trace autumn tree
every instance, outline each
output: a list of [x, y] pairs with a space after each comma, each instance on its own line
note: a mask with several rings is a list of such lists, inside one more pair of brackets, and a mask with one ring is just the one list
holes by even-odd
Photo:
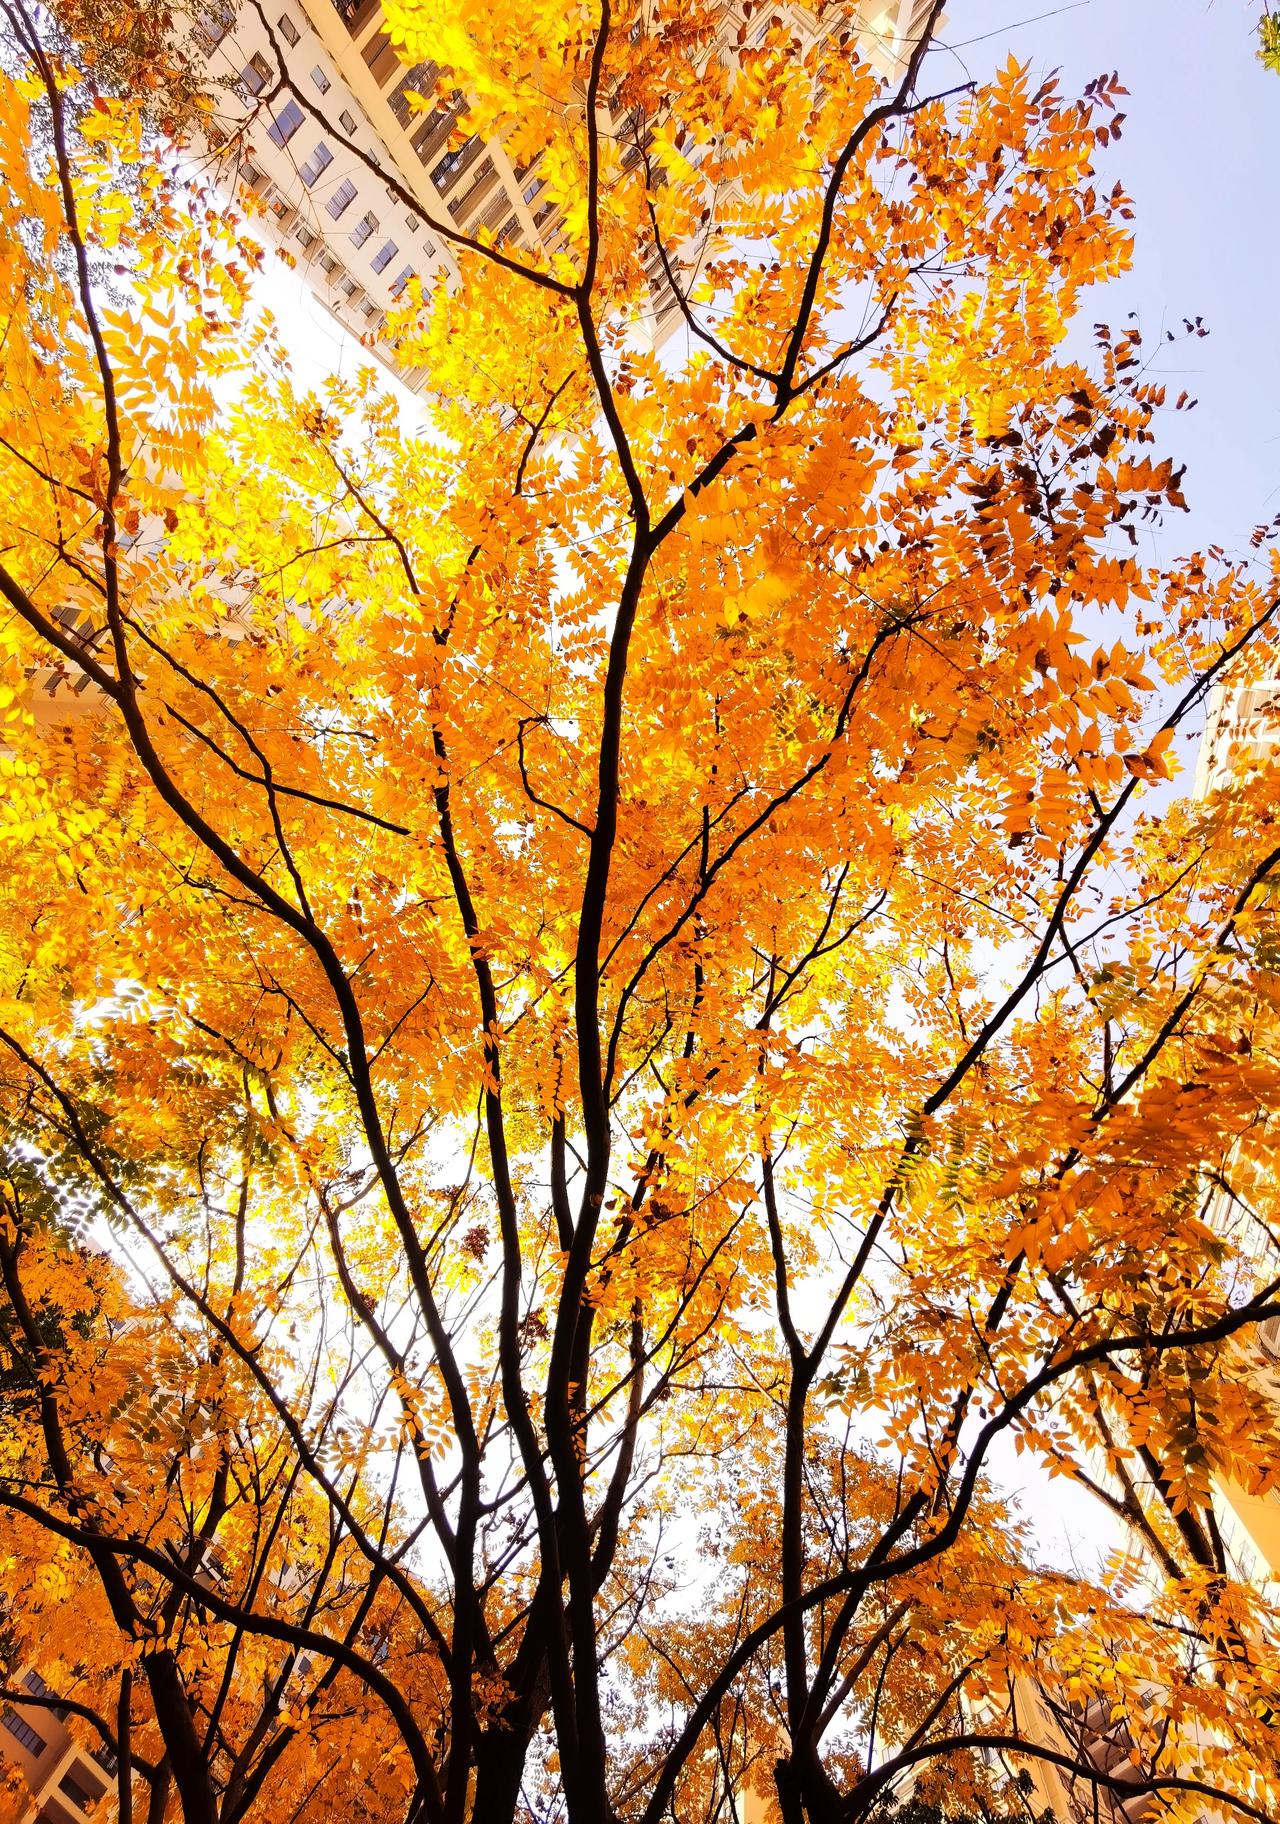
[[[1125, 1717], [1155, 1816], [1275, 1816], [1276, 1619], [1228, 1561], [1213, 1515], [1215, 1474], [1266, 1494], [1280, 1478], [1275, 1416], [1253, 1368], [1257, 1324], [1280, 1313], [1275, 1207], [1276, 826], [1264, 769], [1197, 801], [1178, 768], [1209, 689], [1276, 665], [1274, 560], [1150, 562], [1138, 529], [1183, 507], [1161, 387], [1135, 329], [1067, 337], [1087, 294], [1127, 265], [1131, 206], [1107, 164], [1122, 88], [1109, 76], [1076, 97], [1018, 67], [937, 93], [926, 30], [886, 85], [835, 6], [807, 50], [784, 13], [728, 37], [718, 4], [578, 9], [386, 0], [403, 58], [432, 59], [562, 211], [564, 250], [545, 258], [457, 233], [462, 285], [403, 301], [401, 352], [432, 375], [427, 424], [411, 428], [370, 370], [301, 395], [271, 330], [248, 313], [260, 250], [237, 210], [155, 135], [21, 0], [5, 13], [0, 378], [4, 910], [0, 1034], [8, 1172], [0, 1237], [0, 1366], [11, 1438], [0, 1479], [9, 1630], [122, 1751], [121, 1799], [198, 1824], [299, 1820], [727, 1820], [752, 1790], [784, 1821], [1025, 1819], [1027, 1765], [1065, 1761], [1107, 1812], [1133, 1782], [1028, 1732], [1012, 1693], [1030, 1679], [1067, 1723], [1097, 1698]], [[1134, 1552], [1095, 1580], [1048, 1565], [1005, 1483], [1013, 1446], [1030, 1469], [1087, 1483], [1127, 1529]], [[679, 340], [658, 355], [645, 336], [655, 246], [678, 298]], [[53, 1628], [38, 1592], [75, 1603]]]

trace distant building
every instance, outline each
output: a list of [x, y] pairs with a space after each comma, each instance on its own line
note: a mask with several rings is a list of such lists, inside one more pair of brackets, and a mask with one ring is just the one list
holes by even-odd
[[[1272, 757], [1280, 740], [1280, 679], [1264, 679], [1243, 686], [1219, 685], [1212, 690], [1195, 775], [1195, 796], [1206, 797]], [[1213, 1484], [1215, 1516], [1234, 1574], [1274, 1597], [1280, 1596], [1280, 1490], [1257, 1496], [1218, 1473]], [[1280, 1319], [1270, 1319], [1241, 1341], [1234, 1356], [1280, 1419]], [[1227, 1194], [1218, 1192], [1211, 1203], [1208, 1220], [1249, 1259], [1254, 1250], [1248, 1235], [1243, 1235]]]
[[1007, 1722], [1029, 1746], [1072, 1759], [1079, 1772], [1033, 1754], [1021, 1757], [1011, 1752], [1007, 1757], [1030, 1780], [1029, 1811], [1036, 1818], [1046, 1810], [1057, 1824], [1141, 1824], [1156, 1808], [1156, 1799], [1147, 1792], [1135, 1792], [1131, 1798], [1099, 1784], [1090, 1775], [1100, 1772], [1119, 1782], [1139, 1785], [1147, 1776], [1124, 1719], [1112, 1720], [1109, 1705], [1099, 1699], [1073, 1710], [1061, 1706], [1034, 1679], [1024, 1676], [1015, 1680]]
[[1264, 759], [1280, 738], [1280, 680], [1271, 679], [1242, 686], [1218, 685], [1210, 693], [1205, 730], [1198, 756], [1194, 787], [1197, 798], [1226, 786], [1233, 777]]
[[[357, 154], [365, 153], [432, 217], [472, 236], [486, 230], [501, 245], [550, 253], [564, 247], [561, 218], [536, 166], [516, 169], [500, 141], [465, 134], [465, 104], [459, 95], [424, 114], [409, 97], [435, 91], [443, 70], [430, 60], [409, 68], [399, 59], [384, 26], [380, 0], [264, 0], [265, 25], [256, 8], [215, 0], [194, 15], [194, 43], [207, 64], [218, 113], [209, 141], [223, 160], [222, 175], [260, 196], [273, 238], [297, 260], [314, 295], [336, 319], [392, 367], [399, 364], [385, 328], [386, 315], [412, 278], [457, 280], [459, 267], [449, 242], [404, 205]], [[748, 42], [784, 13], [804, 44], [818, 40], [838, 20], [855, 25], [873, 61], [889, 76], [897, 70], [928, 16], [932, 0], [871, 0], [830, 9], [824, 22], [792, 0], [757, 9], [748, 28]], [[678, 315], [655, 248], [645, 265], [654, 302], [648, 333], [659, 343], [674, 326]], [[287, 94], [263, 103], [277, 79], [279, 61], [323, 115], [323, 123]], [[724, 54], [743, 22], [740, 4], [725, 4]], [[419, 388], [427, 376], [400, 368], [405, 383]], [[604, 110], [614, 132], [625, 126], [621, 113]]]
[[[1276, 1600], [1280, 1598], [1280, 1490], [1257, 1495], [1219, 1474], [1214, 1478], [1214, 1510], [1225, 1551], [1235, 1575]], [[1274, 1318], [1258, 1326], [1255, 1336], [1254, 1362], [1255, 1384], [1270, 1394], [1276, 1412], [1280, 1415], [1280, 1319]]]
[[[20, 1771], [30, 1792], [30, 1801], [18, 1815], [19, 1824], [103, 1824], [116, 1810], [116, 1762], [105, 1745], [89, 1751], [72, 1737], [66, 1722], [69, 1711], [55, 1704], [15, 1701], [0, 1708], [0, 1758]], [[50, 1696], [49, 1689], [39, 1673], [30, 1669], [11, 1680], [11, 1687], [21, 1687], [37, 1698]]]
[[[982, 1718], [989, 1726], [1009, 1726], [1028, 1746], [1071, 1761], [1070, 1767], [1039, 1755], [1000, 1751], [999, 1758], [1029, 1782], [1026, 1804], [1028, 1820], [1047, 1814], [1058, 1824], [1145, 1824], [1163, 1814], [1161, 1796], [1148, 1788], [1152, 1775], [1125, 1714], [1114, 1714], [1112, 1700], [1099, 1696], [1085, 1702], [1065, 1703], [1030, 1676], [1015, 1679], [1006, 1714]], [[1230, 1824], [1226, 1814], [1202, 1802], [1186, 1816], [1188, 1824]], [[1159, 1687], [1149, 1684], [1139, 1703], [1144, 1710], [1159, 1700]]]
[[[1049, 1811], [1056, 1824], [1139, 1824], [1158, 1810], [1155, 1796], [1139, 1790], [1127, 1799], [1122, 1791], [1096, 1786], [1088, 1776], [1091, 1768], [1125, 1784], [1140, 1786], [1147, 1775], [1126, 1717], [1113, 1715], [1110, 1701], [1099, 1697], [1081, 1706], [1064, 1706], [1029, 1678], [1017, 1680], [1009, 1719], [1027, 1742], [1070, 1757], [1080, 1772], [1029, 1755], [1021, 1763], [1034, 1786], [1036, 1803]], [[1280, 681], [1265, 681], [1247, 686], [1218, 686], [1212, 693], [1195, 776], [1195, 795], [1202, 798], [1227, 786], [1247, 768], [1266, 758], [1280, 737]], [[1276, 1592], [1280, 1575], [1280, 1494], [1254, 1495], [1219, 1474], [1213, 1476], [1212, 1495], [1215, 1515], [1233, 1575], [1263, 1591]], [[1234, 1347], [1234, 1361], [1280, 1410], [1280, 1319], [1271, 1319]], [[1247, 1254], [1248, 1244], [1241, 1244], [1229, 1200], [1220, 1193], [1212, 1200], [1208, 1220]], [[1209, 1806], [1193, 1814], [1193, 1824], [1224, 1824], [1223, 1814]], [[1101, 1479], [1108, 1479], [1104, 1453], [1097, 1452], [1096, 1470]]]

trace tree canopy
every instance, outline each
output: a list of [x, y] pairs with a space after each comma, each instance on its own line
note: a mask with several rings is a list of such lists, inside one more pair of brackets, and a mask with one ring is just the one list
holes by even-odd
[[[728, 38], [713, 0], [576, 8], [384, 0], [403, 60], [430, 58], [563, 212], [563, 251], [544, 257], [452, 233], [463, 282], [402, 301], [400, 355], [431, 375], [423, 426], [412, 427], [372, 368], [306, 392], [252, 298], [262, 247], [196, 155], [18, 0], [0, 0], [9, 28], [0, 112], [0, 668], [5, 896], [0, 934], [0, 1371], [5, 1658], [35, 1665], [120, 1758], [119, 1805], [196, 1824], [338, 1820], [714, 1824], [755, 1794], [783, 1824], [1028, 1818], [1033, 1768], [1069, 1772], [1097, 1818], [1137, 1785], [1168, 1820], [1276, 1816], [1277, 1620], [1220, 1537], [1212, 1483], [1275, 1491], [1280, 1455], [1256, 1328], [1280, 1312], [1275, 1173], [1278, 828], [1264, 765], [1193, 798], [1181, 767], [1210, 689], [1274, 672], [1280, 576], [1263, 537], [1250, 564], [1209, 549], [1161, 566], [1141, 534], [1183, 508], [1176, 414], [1136, 327], [1081, 329], [1130, 255], [1132, 206], [1109, 164], [1124, 90], [1109, 74], [1075, 96], [1010, 61], [990, 83], [929, 84], [937, 3], [894, 81], [880, 79], [836, 6], [816, 46], [764, 9]], [[1092, 1490], [1131, 1544], [1100, 1574], [1048, 1564], [1008, 1486], [1014, 1455]], [[1071, 1720], [1098, 1699], [1128, 1727], [1137, 1766], [1120, 1775], [1072, 1751]], [[679, 295], [679, 336], [657, 353], [646, 335], [654, 247]], [[1032, 1687], [1063, 1721], [1055, 1747], [1015, 1696]]]

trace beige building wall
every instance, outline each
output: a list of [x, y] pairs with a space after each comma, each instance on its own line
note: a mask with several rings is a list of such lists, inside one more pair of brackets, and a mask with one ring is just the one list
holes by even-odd
[[[1243, 769], [1265, 758], [1280, 737], [1280, 680], [1240, 687], [1219, 686], [1210, 695], [1206, 728], [1199, 753], [1194, 788], [1198, 798], [1225, 788]], [[1111, 1720], [1108, 1706], [1097, 1700], [1067, 1729], [1031, 1679], [1018, 1680], [1014, 1706], [1019, 1733], [1031, 1742], [1091, 1762], [1095, 1767], [1122, 1778], [1138, 1774], [1124, 1722]], [[1280, 1495], [1255, 1496], [1220, 1476], [1214, 1482], [1214, 1505], [1233, 1571], [1261, 1589], [1279, 1592], [1280, 1562]], [[1140, 1793], [1128, 1801], [1099, 1789], [1096, 1800], [1087, 1778], [1077, 1778], [1029, 1756], [1022, 1765], [1033, 1782], [1037, 1801], [1060, 1824], [1137, 1824], [1157, 1810], [1157, 1800]], [[1280, 1408], [1280, 1320], [1271, 1320], [1240, 1348], [1250, 1372]], [[1226, 1199], [1218, 1198], [1208, 1218], [1225, 1231], [1231, 1226]], [[1203, 1807], [1194, 1824], [1226, 1824], [1219, 1812]], [[1098, 1472], [1106, 1478], [1105, 1457], [1098, 1453]]]
[[1028, 1743], [1069, 1757], [1081, 1766], [1078, 1775], [1034, 1755], [1007, 1754], [1008, 1763], [1031, 1780], [1034, 1792], [1031, 1809], [1035, 1813], [1046, 1810], [1057, 1824], [1141, 1824], [1158, 1809], [1158, 1800], [1147, 1792], [1136, 1792], [1130, 1797], [1095, 1783], [1089, 1776], [1092, 1768], [1122, 1783], [1140, 1784], [1144, 1771], [1135, 1753], [1123, 1718], [1113, 1719], [1108, 1704], [1098, 1699], [1071, 1715], [1069, 1721], [1057, 1713], [1036, 1681], [1024, 1675], [1015, 1681], [1010, 1718], [1018, 1735]]
[[[1215, 1479], [1215, 1509], [1225, 1545], [1236, 1574], [1275, 1600], [1280, 1602], [1280, 1489], [1259, 1495], [1250, 1493], [1237, 1483], [1220, 1476]], [[1267, 1396], [1276, 1414], [1280, 1416], [1280, 1319], [1273, 1318], [1260, 1325], [1251, 1338], [1240, 1347], [1242, 1356], [1249, 1364], [1253, 1385]]]
[[1280, 680], [1271, 679], [1243, 686], [1217, 685], [1210, 691], [1205, 731], [1200, 745], [1194, 784], [1195, 796], [1202, 797], [1229, 784], [1232, 778], [1265, 758], [1280, 738]]
[[[115, 1763], [104, 1746], [91, 1753], [73, 1738], [59, 1709], [44, 1704], [15, 1702], [0, 1705], [0, 1758], [18, 1771], [26, 1785], [27, 1799], [20, 1799], [16, 1817], [20, 1824], [103, 1824], [116, 1814]], [[38, 1673], [29, 1669], [10, 1680], [10, 1688], [27, 1688], [33, 1695], [48, 1696], [48, 1688]]]
[[[1225, 789], [1237, 778], [1272, 756], [1280, 739], [1280, 679], [1264, 679], [1245, 685], [1218, 684], [1210, 693], [1205, 730], [1198, 755], [1194, 786], [1197, 798]], [[1280, 1599], [1280, 1490], [1257, 1496], [1221, 1475], [1214, 1482], [1215, 1512], [1235, 1573], [1272, 1596]], [[1252, 1377], [1280, 1415], [1280, 1320], [1272, 1319], [1239, 1345], [1241, 1358], [1248, 1363]], [[1219, 1194], [1211, 1205], [1209, 1221], [1241, 1242], [1228, 1200]]]

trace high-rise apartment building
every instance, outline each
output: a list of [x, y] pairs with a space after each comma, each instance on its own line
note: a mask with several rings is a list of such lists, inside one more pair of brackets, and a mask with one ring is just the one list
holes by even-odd
[[[430, 60], [409, 68], [400, 60], [385, 28], [380, 0], [212, 0], [194, 17], [195, 44], [206, 64], [218, 111], [210, 138], [223, 174], [261, 197], [270, 233], [296, 260], [315, 296], [342, 325], [393, 366], [396, 349], [386, 336], [386, 313], [412, 278], [457, 280], [457, 264], [447, 236], [431, 232], [431, 219], [473, 236], [485, 230], [500, 244], [552, 252], [563, 246], [561, 217], [536, 167], [515, 167], [500, 141], [467, 134], [462, 97], [441, 102], [425, 116], [410, 97], [436, 91], [443, 69]], [[887, 76], [898, 69], [928, 17], [932, 0], [851, 0], [818, 18], [794, 0], [773, 8], [759, 8], [746, 33], [761, 35], [777, 12], [785, 13], [802, 44], [812, 43], [839, 22], [856, 26], [866, 51]], [[655, 248], [648, 271], [654, 304], [646, 328], [656, 343], [674, 328], [678, 315]], [[290, 80], [320, 109], [324, 123], [285, 93], [267, 103], [284, 63]], [[727, 0], [724, 11], [726, 45], [744, 23], [740, 0]], [[422, 385], [426, 376], [400, 370], [409, 386]], [[397, 196], [369, 165], [391, 178], [403, 194]], [[423, 212], [405, 207], [404, 194]]]
[[[1032, 1753], [1005, 1757], [1029, 1783], [1028, 1815], [1037, 1819], [1047, 1812], [1058, 1824], [1141, 1824], [1155, 1808], [1156, 1801], [1148, 1791], [1138, 1790], [1126, 1798], [1124, 1784], [1141, 1785], [1147, 1775], [1124, 1720], [1111, 1718], [1109, 1706], [1100, 1700], [1072, 1709], [1060, 1706], [1034, 1678], [1023, 1676], [1015, 1680], [1010, 1696], [1008, 1716], [995, 1716], [990, 1721], [1011, 1728], [1030, 1747], [1073, 1762], [1074, 1768]], [[1117, 1782], [1117, 1787], [1100, 1785], [1092, 1776], [1095, 1772]]]
[[[1141, 1787], [1145, 1771], [1127, 1718], [1112, 1715], [1111, 1704], [1100, 1697], [1083, 1706], [1062, 1708], [1030, 1679], [1019, 1679], [1011, 1707], [1017, 1732], [1030, 1743], [1072, 1760], [1071, 1770], [1028, 1755], [1023, 1764], [1035, 1790], [1035, 1802], [1059, 1824], [1139, 1824], [1157, 1809], [1153, 1795], [1139, 1789], [1126, 1798], [1123, 1785]], [[1222, 685], [1211, 693], [1195, 778], [1195, 795], [1202, 798], [1228, 787], [1249, 769], [1265, 761], [1280, 741], [1280, 680], [1265, 680], [1244, 686]], [[1280, 1493], [1254, 1494], [1219, 1471], [1211, 1478], [1214, 1516], [1232, 1574], [1269, 1595], [1280, 1593]], [[1280, 1319], [1271, 1319], [1233, 1344], [1233, 1362], [1280, 1416]], [[1227, 1197], [1220, 1192], [1211, 1203], [1209, 1219], [1247, 1261], [1252, 1250]], [[1198, 1813], [1195, 1824], [1225, 1824], [1224, 1814], [1208, 1805]], [[1122, 1789], [1098, 1789], [1088, 1775], [1091, 1768], [1109, 1775]], [[1106, 1479], [1106, 1461], [1100, 1452], [1096, 1472]]]
[[[1233, 1574], [1275, 1599], [1280, 1598], [1280, 1491], [1272, 1490], [1261, 1495], [1219, 1473], [1213, 1483], [1215, 1518]], [[1273, 1318], [1258, 1326], [1250, 1342], [1241, 1346], [1240, 1359], [1247, 1367], [1254, 1387], [1267, 1395], [1280, 1424], [1280, 1318]]]
[[1242, 686], [1217, 685], [1210, 694], [1204, 735], [1199, 750], [1194, 787], [1197, 798], [1222, 788], [1246, 768], [1264, 759], [1280, 738], [1280, 680], [1269, 679]]
[[0, 1706], [0, 1759], [16, 1770], [22, 1782], [15, 1816], [16, 1824], [92, 1824], [103, 1824], [113, 1812], [116, 1789], [116, 1762], [104, 1744], [90, 1751], [74, 1738], [67, 1724], [68, 1710], [50, 1700], [49, 1688], [37, 1671], [27, 1670], [11, 1682], [31, 1695], [31, 1702], [13, 1701]]
[[[1086, 1702], [1062, 1703], [1031, 1677], [1015, 1679], [1006, 1716], [988, 1719], [1011, 1727], [1030, 1749], [1044, 1749], [1044, 1755], [1010, 1753], [1002, 1757], [1028, 1782], [1027, 1817], [1037, 1819], [1046, 1814], [1057, 1824], [1144, 1824], [1162, 1814], [1162, 1800], [1152, 1788], [1152, 1773], [1126, 1716], [1114, 1711], [1110, 1698], [1096, 1697]], [[1211, 1803], [1200, 1801], [1190, 1816], [1191, 1824], [1228, 1824], [1228, 1818]], [[1161, 1691], [1152, 1684], [1143, 1695], [1142, 1708], [1159, 1701]]]
[[[1195, 795], [1201, 798], [1225, 789], [1268, 760], [1280, 744], [1280, 679], [1269, 678], [1243, 685], [1221, 684], [1211, 692], [1195, 777]], [[1214, 1513], [1233, 1573], [1273, 1596], [1280, 1595], [1280, 1491], [1258, 1495], [1220, 1473], [1213, 1480]], [[1236, 1363], [1280, 1419], [1280, 1319], [1270, 1319], [1237, 1344]], [[1253, 1256], [1258, 1229], [1255, 1224], [1245, 1228], [1226, 1193], [1219, 1190], [1211, 1206], [1210, 1221], [1230, 1239], [1245, 1261]], [[1274, 1263], [1257, 1261], [1259, 1274], [1274, 1275]]]

